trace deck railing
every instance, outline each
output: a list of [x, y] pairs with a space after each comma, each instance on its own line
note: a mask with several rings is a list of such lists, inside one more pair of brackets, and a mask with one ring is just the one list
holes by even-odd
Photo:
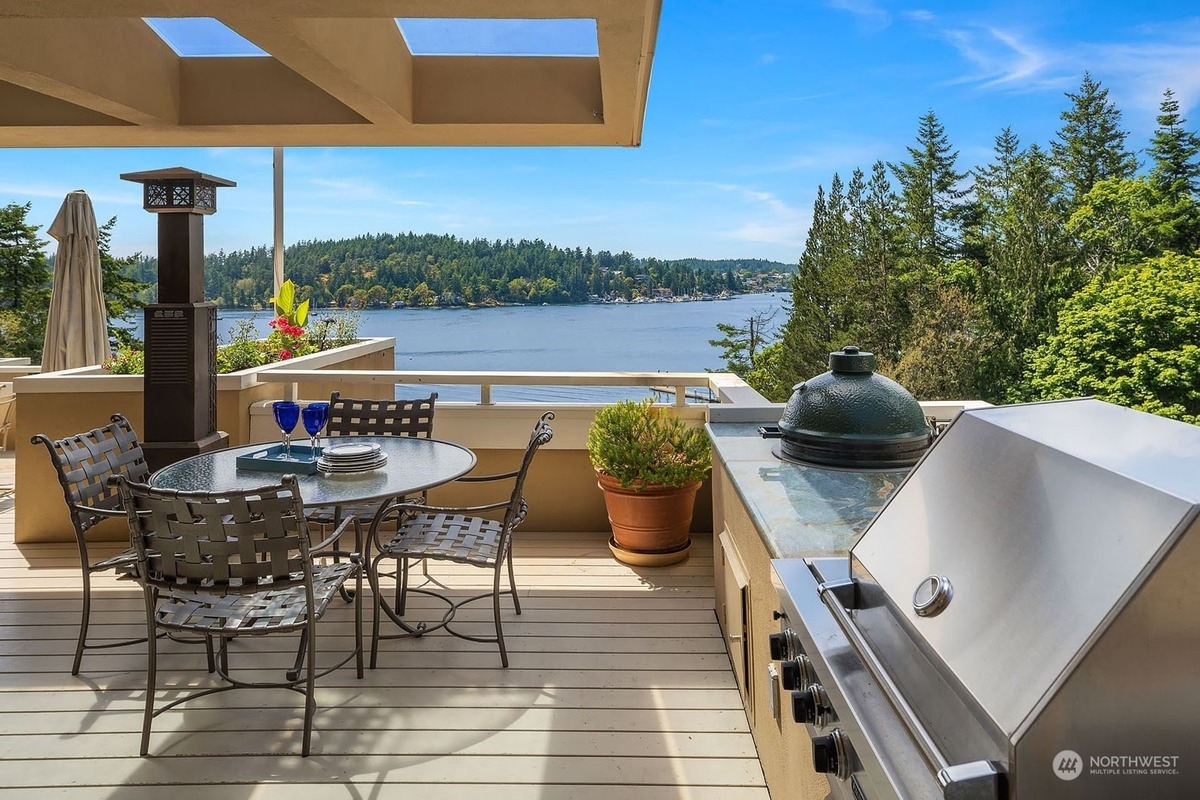
[[719, 373], [659, 372], [580, 372], [430, 371], [366, 370], [300, 370], [274, 369], [260, 374], [258, 378], [261, 382], [285, 384], [284, 394], [287, 399], [297, 399], [298, 385], [317, 381], [361, 384], [366, 383], [401, 385], [423, 384], [446, 385], [477, 385], [480, 391], [479, 405], [493, 405], [492, 392], [494, 386], [601, 386], [663, 388], [674, 394], [676, 406], [687, 405], [688, 388], [704, 388], [713, 390], [719, 401], [718, 387], [729, 382], [725, 380], [714, 381]]

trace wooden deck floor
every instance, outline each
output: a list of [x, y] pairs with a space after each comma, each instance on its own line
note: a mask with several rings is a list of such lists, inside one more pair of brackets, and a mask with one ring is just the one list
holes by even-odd
[[[86, 653], [79, 677], [68, 674], [78, 624], [79, 578], [73, 546], [14, 546], [12, 496], [0, 497], [0, 796], [5, 798], [250, 799], [411, 798], [415, 800], [592, 800], [660, 800], [767, 800], [767, 790], [712, 609], [712, 551], [708, 542], [697, 542], [688, 561], [669, 568], [633, 569], [613, 561], [602, 535], [529, 534], [519, 537], [515, 552], [524, 613], [504, 615], [511, 667], [502, 670], [495, 647], [440, 635], [385, 643], [378, 668], [357, 681], [351, 665], [320, 680], [312, 756], [299, 758], [302, 697], [283, 690], [231, 691], [185, 705], [156, 718], [150, 758], [137, 757], [145, 677], [145, 645]], [[93, 630], [112, 639], [142, 631], [141, 598], [135, 586], [105, 578], [95, 587]], [[202, 685], [209, 680], [198, 647], [166, 641], [162, 647], [160, 684]], [[276, 636], [238, 641], [231, 658], [255, 672], [291, 663], [295, 641]], [[338, 602], [323, 626], [323, 662], [350, 645], [353, 620], [350, 607]], [[468, 568], [442, 568], [433, 577], [485, 587], [487, 574]], [[0, 484], [11, 484], [11, 453], [0, 454]], [[473, 618], [491, 620], [485, 603]]]

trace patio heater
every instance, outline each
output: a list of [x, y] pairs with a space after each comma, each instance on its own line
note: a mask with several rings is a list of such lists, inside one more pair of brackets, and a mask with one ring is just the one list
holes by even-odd
[[180, 167], [121, 174], [120, 179], [143, 184], [144, 210], [158, 215], [158, 302], [144, 308], [145, 346], [143, 448], [148, 464], [154, 470], [196, 454], [228, 446], [228, 434], [216, 430], [217, 393], [216, 378], [216, 304], [204, 301], [203, 217], [216, 211], [216, 187], [233, 187], [237, 183]]

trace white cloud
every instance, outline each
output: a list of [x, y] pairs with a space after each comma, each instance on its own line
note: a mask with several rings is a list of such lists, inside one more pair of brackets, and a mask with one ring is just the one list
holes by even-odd
[[[64, 183], [56, 184], [8, 184], [0, 183], [0, 195], [11, 195], [15, 197], [30, 197], [65, 199], [67, 194], [83, 187], [69, 185]], [[98, 193], [87, 189], [89, 197], [93, 203], [100, 203], [133, 206], [140, 208], [142, 204], [140, 194], [136, 192], [116, 194]]]
[[890, 17], [887, 11], [871, 0], [828, 0], [829, 7], [851, 13], [874, 28], [882, 28], [890, 24]]

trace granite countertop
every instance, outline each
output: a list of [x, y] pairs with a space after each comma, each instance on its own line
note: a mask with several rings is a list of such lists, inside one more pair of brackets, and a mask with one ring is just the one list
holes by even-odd
[[878, 511], [907, 474], [908, 469], [859, 471], [794, 464], [780, 460], [771, 451], [778, 441], [763, 439], [757, 430], [761, 423], [710, 423], [707, 427], [712, 438], [716, 459], [725, 469], [772, 558], [814, 557], [846, 554]]

